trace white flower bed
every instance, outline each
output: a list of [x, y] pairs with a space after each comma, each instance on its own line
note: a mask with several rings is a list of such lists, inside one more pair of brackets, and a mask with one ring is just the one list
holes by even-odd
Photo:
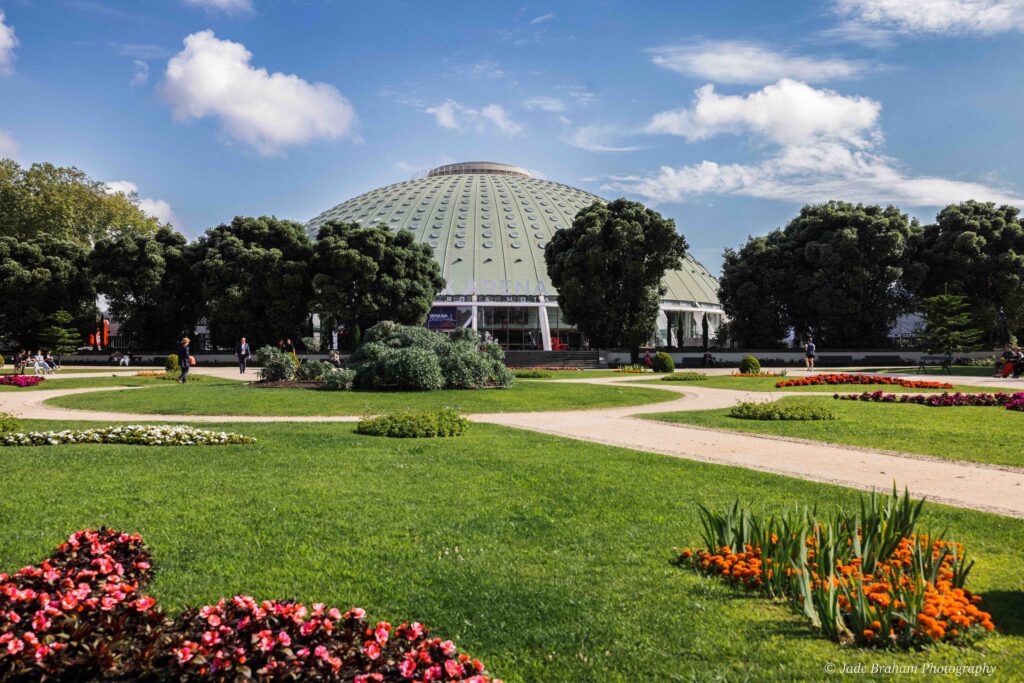
[[56, 431], [0, 434], [0, 446], [31, 446], [92, 443], [111, 444], [125, 444], [155, 446], [211, 445], [244, 444], [255, 443], [257, 439], [235, 433], [217, 432], [185, 426], [161, 425], [126, 425], [84, 430], [68, 430]]

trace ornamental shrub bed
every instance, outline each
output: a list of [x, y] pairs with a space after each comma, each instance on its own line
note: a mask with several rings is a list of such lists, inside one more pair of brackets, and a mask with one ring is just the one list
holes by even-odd
[[34, 375], [30, 376], [24, 375], [0, 375], [0, 385], [7, 386], [14, 386], [22, 388], [35, 386], [45, 381], [45, 377]]
[[313, 360], [307, 360], [300, 363], [294, 370], [294, 379], [301, 381], [322, 381], [327, 372], [334, 369], [333, 365], [325, 361]]
[[806, 386], [829, 385], [877, 385], [900, 386], [906, 388], [931, 389], [952, 389], [954, 385], [941, 382], [914, 380], [894, 377], [854, 373], [833, 373], [780, 381], [775, 384], [777, 388]]
[[355, 371], [355, 387], [362, 389], [389, 389], [413, 391], [429, 391], [443, 389], [508, 388], [514, 384], [513, 373], [504, 365], [504, 351], [494, 342], [483, 342], [475, 331], [463, 328], [446, 335], [417, 326], [405, 326], [390, 322], [381, 322], [366, 331], [362, 343], [349, 360], [349, 367]]
[[385, 621], [370, 622], [360, 607], [345, 611], [318, 603], [308, 606], [298, 602], [270, 600], [260, 602], [243, 595], [186, 611], [173, 620], [166, 616], [154, 598], [143, 593], [152, 576], [152, 558], [141, 537], [104, 528], [76, 532], [39, 566], [31, 565], [11, 574], [0, 574], [0, 680], [112, 680], [230, 681], [255, 679], [265, 681], [332, 681], [358, 683], [411, 680], [492, 683], [482, 663], [459, 651], [453, 642], [430, 637], [429, 630], [417, 621], [394, 626]]
[[331, 368], [324, 373], [323, 377], [324, 389], [334, 391], [351, 390], [354, 382], [355, 372], [349, 369], [335, 368]]
[[516, 369], [512, 370], [514, 378], [521, 379], [544, 379], [553, 377], [553, 374], [549, 371], [537, 369]]
[[533, 371], [547, 371], [556, 372], [560, 371], [573, 372], [578, 372], [583, 370], [584, 368], [563, 366], [536, 366], [524, 367], [508, 366], [513, 372], [526, 370]]
[[953, 394], [945, 393], [939, 394], [917, 395], [885, 393], [881, 390], [874, 392], [865, 392], [858, 394], [834, 394], [833, 398], [840, 400], [847, 400], [888, 403], [909, 403], [923, 405], [931, 407], [1004, 407], [1010, 410], [1019, 411], [1024, 411], [1024, 392], [1010, 393], [1003, 392], [967, 394], [958, 392]]
[[0, 433], [0, 446], [37, 446], [71, 444], [120, 444], [154, 446], [223, 445], [246, 444], [256, 443], [256, 439], [236, 433], [218, 432], [185, 426], [159, 425], [128, 425], [82, 430], [72, 430], [33, 432]]
[[620, 366], [613, 371], [630, 374], [640, 374], [648, 372], [648, 370], [644, 365], [638, 364], [629, 364]]
[[751, 355], [746, 355], [740, 361], [738, 369], [740, 375], [755, 376], [760, 374], [761, 370], [761, 365], [757, 358]]
[[784, 370], [779, 372], [765, 372], [761, 371], [754, 373], [743, 373], [739, 372], [731, 373], [731, 376], [736, 377], [784, 377], [788, 375], [788, 371]]
[[469, 421], [452, 408], [443, 408], [438, 410], [422, 411], [406, 411], [390, 413], [374, 417], [363, 418], [357, 425], [356, 432], [365, 435], [401, 438], [432, 438], [461, 436], [469, 430]]
[[293, 356], [275, 347], [267, 345], [258, 349], [256, 355], [260, 368], [258, 372], [258, 377], [261, 382], [276, 382], [295, 380], [297, 361]]
[[891, 496], [861, 498], [860, 510], [851, 515], [840, 510], [829, 517], [820, 517], [805, 508], [765, 519], [757, 516], [738, 501], [721, 515], [700, 507], [704, 548], [684, 549], [675, 562], [775, 598], [785, 598], [829, 639], [845, 644], [869, 647], [921, 648], [938, 642], [962, 644], [995, 627], [989, 614], [978, 607], [982, 599], [964, 587], [974, 562], [968, 562], [961, 544], [921, 533], [916, 527], [924, 502], [912, 503], [906, 491], [901, 498], [894, 489]]
[[756, 402], [741, 402], [730, 409], [729, 416], [740, 419], [779, 421], [783, 420], [802, 421], [827, 420], [835, 420], [839, 417], [831, 410], [821, 405], [799, 405], [781, 404], [777, 402], [764, 403]]
[[22, 428], [22, 423], [13, 415], [4, 412], [0, 412], [0, 434], [19, 432]]
[[652, 372], [663, 373], [669, 373], [674, 372], [675, 368], [674, 362], [670, 354], [663, 352], [658, 352], [652, 357], [651, 366]]
[[693, 371], [682, 371], [667, 375], [661, 378], [661, 381], [674, 382], [703, 381], [707, 380], [708, 376], [704, 373]]

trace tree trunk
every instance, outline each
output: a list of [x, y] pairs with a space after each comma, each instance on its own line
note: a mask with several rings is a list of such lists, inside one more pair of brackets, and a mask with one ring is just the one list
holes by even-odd
[[635, 365], [640, 363], [640, 351], [639, 346], [634, 346], [630, 348], [630, 355], [631, 363]]

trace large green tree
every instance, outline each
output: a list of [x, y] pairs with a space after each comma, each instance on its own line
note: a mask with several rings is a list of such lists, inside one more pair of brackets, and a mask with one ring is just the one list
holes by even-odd
[[431, 246], [416, 243], [413, 234], [406, 231], [392, 232], [385, 225], [364, 228], [355, 223], [329, 222], [319, 230], [311, 266], [314, 309], [326, 320], [366, 329], [384, 320], [410, 325], [422, 325], [437, 293], [445, 284]]
[[309, 332], [309, 304], [312, 294], [309, 266], [314, 247], [301, 223], [265, 217], [237, 217], [230, 223], [211, 228], [192, 246], [194, 262], [191, 273], [201, 284], [200, 311], [207, 319], [214, 343], [224, 346], [233, 345], [240, 336], [246, 336], [253, 348], [287, 338], [298, 339]]
[[92, 179], [85, 172], [73, 167], [60, 167], [47, 163], [37, 163], [26, 169], [10, 159], [0, 159], [0, 235], [29, 239], [45, 234], [55, 238], [77, 242], [83, 246], [109, 235], [120, 232], [153, 232], [160, 222], [142, 212], [134, 195], [110, 192], [106, 184]]
[[61, 357], [75, 352], [83, 343], [83, 337], [74, 324], [73, 316], [65, 310], [59, 310], [47, 317], [47, 324], [40, 332], [40, 343], [43, 348], [53, 353], [59, 361]]
[[965, 295], [972, 305], [971, 315], [975, 325], [986, 332], [986, 340], [991, 343], [1004, 343], [1011, 332], [1024, 332], [1024, 231], [1017, 208], [973, 201], [946, 206], [938, 215], [935, 223], [925, 226], [916, 249], [917, 269], [915, 273], [918, 294], [923, 298], [946, 293]]
[[780, 323], [800, 335], [813, 333], [820, 345], [849, 348], [866, 348], [884, 346], [895, 320], [912, 306], [912, 298], [904, 283], [913, 252], [910, 246], [920, 232], [920, 227], [895, 207], [868, 206], [835, 201], [806, 207], [782, 229], [750, 240], [737, 252], [727, 252], [720, 293], [732, 320], [732, 328], [741, 344], [756, 347], [779, 338]]
[[183, 335], [191, 333], [195, 326], [200, 292], [199, 282], [191, 275], [191, 254], [184, 236], [168, 227], [161, 227], [154, 233], [121, 232], [96, 242], [90, 260], [92, 275], [99, 293], [106, 297], [109, 313], [121, 323], [121, 333], [131, 338], [139, 348], [155, 349], [166, 348]]
[[637, 202], [619, 199], [606, 203], [596, 202], [577, 213], [571, 227], [556, 232], [544, 251], [549, 276], [559, 293], [559, 304], [567, 320], [578, 326], [595, 346], [629, 348], [633, 362], [639, 361], [639, 347], [654, 334], [660, 301], [665, 292], [662, 280], [667, 271], [680, 268], [687, 246], [684, 237], [677, 232], [673, 221]]
[[982, 331], [973, 327], [967, 298], [961, 295], [941, 294], [923, 300], [923, 307], [925, 322], [924, 340], [929, 351], [942, 353], [951, 356], [955, 353], [973, 350], [983, 335]]
[[23, 346], [39, 346], [40, 334], [51, 315], [62, 309], [72, 317], [69, 323], [81, 332], [94, 325], [96, 313], [96, 293], [88, 274], [88, 253], [85, 247], [77, 242], [44, 234], [28, 240], [7, 236], [0, 236], [0, 331], [13, 342]]
[[729, 336], [749, 348], [775, 348], [780, 346], [790, 327], [786, 313], [785, 294], [788, 283], [788, 273], [778, 267], [779, 249], [778, 243], [782, 236], [781, 231], [775, 231], [766, 236], [751, 237], [739, 250], [725, 249], [719, 296], [724, 310], [729, 318], [728, 328]]

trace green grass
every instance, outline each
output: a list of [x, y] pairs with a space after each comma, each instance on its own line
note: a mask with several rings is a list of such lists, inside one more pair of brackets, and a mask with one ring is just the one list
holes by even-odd
[[[780, 377], [739, 377], [728, 375], [708, 375], [705, 380], [697, 380], [676, 382], [672, 384], [692, 384], [709, 388], [731, 389], [741, 391], [819, 392], [833, 393], [838, 392], [855, 392], [883, 389], [888, 393], [930, 393], [937, 390], [910, 389], [897, 386], [871, 385], [819, 385], [778, 388], [775, 386], [777, 382], [799, 378], [793, 375]], [[954, 389], [945, 391], [980, 392], [991, 392], [995, 390], [990, 387], [972, 386], [955, 384]], [[644, 379], [637, 380], [646, 383], [660, 382], [660, 379]]]
[[[114, 367], [105, 367], [99, 368], [92, 366], [85, 368], [65, 365], [55, 376], [62, 374], [77, 373], [104, 373], [114, 371], [118, 369]], [[0, 369], [0, 375], [16, 374], [13, 367], [4, 367]], [[19, 374], [24, 374], [33, 375], [31, 366], [27, 371]], [[120, 368], [122, 370], [131, 370], [135, 368]]]
[[[37, 391], [63, 389], [117, 387], [131, 386], [136, 387], [176, 385], [175, 382], [157, 377], [137, 377], [130, 375], [119, 376], [63, 378], [59, 376], [47, 376], [45, 381], [31, 387], [0, 386], [0, 391]], [[197, 374], [191, 374], [189, 382], [199, 381], [205, 384], [210, 382], [227, 383], [232, 383], [231, 380], [214, 379], [210, 377], [203, 377]]]
[[785, 405], [800, 405], [817, 404], [831, 408], [838, 416], [839, 420], [819, 422], [771, 421], [746, 420], [729, 417], [729, 409], [654, 414], [643, 417], [676, 423], [782, 436], [929, 455], [945, 458], [1009, 466], [1024, 467], [1024, 413], [992, 407], [960, 407], [938, 408], [909, 404], [884, 404], [855, 401], [839, 401], [831, 398], [791, 397], [780, 400]]
[[[40, 560], [73, 530], [103, 524], [142, 533], [155, 553], [156, 575], [152, 593], [173, 611], [239, 593], [366, 607], [372, 619], [419, 620], [486, 662], [493, 673], [509, 682], [724, 681], [821, 681], [826, 663], [989, 664], [1009, 680], [1024, 659], [1024, 578], [1020, 566], [1024, 521], [939, 506], [926, 506], [924, 526], [953, 533], [978, 561], [968, 585], [981, 593], [1001, 632], [970, 648], [940, 647], [923, 652], [878, 652], [840, 647], [818, 636], [787, 607], [670, 565], [673, 546], [699, 542], [698, 502], [719, 509], [745, 493], [759, 511], [778, 513], [794, 505], [855, 506], [857, 493], [842, 488], [479, 424], [458, 440], [391, 440], [358, 436], [345, 424], [225, 424], [218, 427], [258, 437], [256, 446], [158, 448], [84, 445], [4, 450], [0, 494], [0, 572]], [[74, 423], [35, 423], [34, 428], [69, 427]]]
[[[617, 377], [629, 375], [609, 369], [586, 369], [582, 370], [541, 370], [548, 373], [552, 376], [545, 378], [535, 378], [544, 381], [550, 380], [592, 378]], [[514, 371], [519, 370], [530, 370], [533, 368], [510, 368]]]
[[[995, 374], [994, 363], [984, 366], [951, 366], [949, 375], [954, 376], [991, 377]], [[862, 370], [866, 372], [876, 372], [884, 374], [905, 374], [909, 375], [917, 373], [918, 366], [909, 366], [895, 369], [889, 368]], [[946, 371], [939, 366], [926, 366], [926, 374], [946, 376]]]
[[336, 392], [306, 389], [260, 388], [230, 380], [217, 380], [186, 386], [150, 380], [149, 384], [161, 384], [141, 392], [100, 392], [54, 398], [47, 402], [58, 406], [83, 409], [174, 415], [363, 415], [395, 410], [420, 410], [448, 406], [463, 412], [508, 412], [582, 409], [636, 405], [675, 399], [678, 395], [665, 391], [617, 387], [604, 385], [566, 384], [524, 381], [507, 390], [453, 390], [430, 392], [372, 392], [366, 391]]

